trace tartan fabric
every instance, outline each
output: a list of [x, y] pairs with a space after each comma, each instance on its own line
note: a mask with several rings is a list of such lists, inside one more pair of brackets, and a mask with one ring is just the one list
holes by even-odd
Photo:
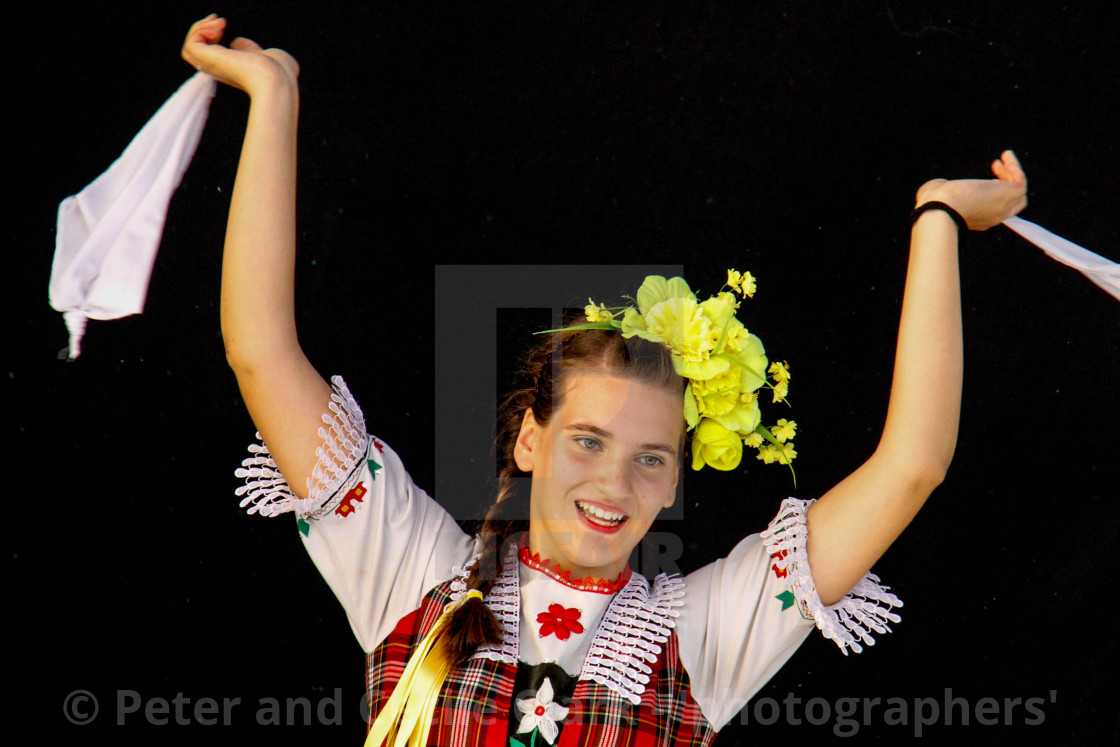
[[702, 714], [699, 704], [692, 698], [688, 676], [680, 662], [678, 641], [674, 631], [666, 643], [656, 663], [652, 665], [653, 672], [639, 705], [633, 705], [622, 695], [599, 683], [583, 680], [577, 684], [568, 715], [558, 740], [558, 747], [648, 747], [673, 745], [683, 747], [710, 745], [716, 734], [711, 724]]
[[[688, 676], [681, 664], [675, 632], [664, 645], [639, 704], [632, 704], [627, 698], [604, 685], [588, 680], [578, 681], [556, 747], [636, 747], [709, 745], [717, 734], [691, 695]], [[509, 722], [517, 667], [478, 656], [450, 675], [437, 704], [428, 744], [450, 747], [471, 746], [508, 747]], [[419, 608], [401, 620], [389, 636], [367, 658], [367, 686], [370, 726], [391, 695], [415, 647], [430, 630], [451, 598], [451, 580], [429, 591]]]
[[[490, 747], [507, 747], [506, 730], [516, 668], [512, 665], [483, 658], [475, 658], [464, 667], [452, 671], [439, 697], [428, 741], [428, 745], [486, 745]], [[382, 644], [367, 656], [367, 701], [369, 708], [368, 728], [389, 699], [415, 647], [431, 629], [451, 599], [453, 579], [438, 586], [426, 595], [419, 608], [402, 619]]]

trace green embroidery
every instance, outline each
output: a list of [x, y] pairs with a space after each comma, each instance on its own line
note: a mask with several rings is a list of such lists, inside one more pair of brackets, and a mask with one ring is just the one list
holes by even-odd
[[299, 517], [297, 521], [297, 526], [299, 531], [305, 536], [309, 536], [310, 528], [310, 524], [303, 517]]
[[775, 598], [782, 601], [783, 604], [782, 609], [783, 611], [794, 605], [796, 600], [794, 595], [790, 590], [786, 590], [776, 596]]
[[378, 470], [382, 469], [382, 465], [379, 464], [371, 458], [367, 460], [371, 475], [376, 478], [377, 472]]
[[530, 741], [527, 743], [522, 742], [511, 736], [509, 740], [509, 747], [535, 747], [536, 738], [540, 728], [534, 728], [530, 734]]

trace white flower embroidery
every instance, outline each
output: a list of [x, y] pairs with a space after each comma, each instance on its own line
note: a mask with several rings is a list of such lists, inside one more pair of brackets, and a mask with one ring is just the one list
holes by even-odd
[[540, 733], [550, 745], [557, 739], [559, 729], [555, 721], [563, 721], [566, 717], [569, 709], [552, 702], [554, 691], [550, 681], [546, 676], [535, 697], [517, 699], [518, 710], [525, 714], [518, 725], [517, 734], [530, 732], [535, 728], [539, 728]]

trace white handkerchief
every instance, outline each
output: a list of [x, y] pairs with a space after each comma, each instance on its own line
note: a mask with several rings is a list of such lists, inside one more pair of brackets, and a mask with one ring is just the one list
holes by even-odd
[[204, 127], [217, 82], [210, 76], [199, 72], [181, 86], [150, 119], [111, 167], [76, 195], [65, 198], [59, 206], [56, 248], [49, 286], [50, 306], [63, 313], [70, 336], [68, 358], [77, 359], [87, 319], [112, 319], [142, 312], [171, 196], [190, 163]]
[[1120, 265], [1081, 247], [1033, 223], [1017, 217], [1012, 217], [1002, 223], [1038, 247], [1055, 260], [1079, 270], [1093, 282], [1118, 299], [1120, 299]]

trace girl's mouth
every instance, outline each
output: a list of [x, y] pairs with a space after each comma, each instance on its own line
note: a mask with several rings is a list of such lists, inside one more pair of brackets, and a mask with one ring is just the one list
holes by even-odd
[[600, 531], [609, 531], [618, 528], [628, 520], [628, 516], [619, 512], [608, 510], [597, 505], [576, 500], [576, 507], [584, 520]]

